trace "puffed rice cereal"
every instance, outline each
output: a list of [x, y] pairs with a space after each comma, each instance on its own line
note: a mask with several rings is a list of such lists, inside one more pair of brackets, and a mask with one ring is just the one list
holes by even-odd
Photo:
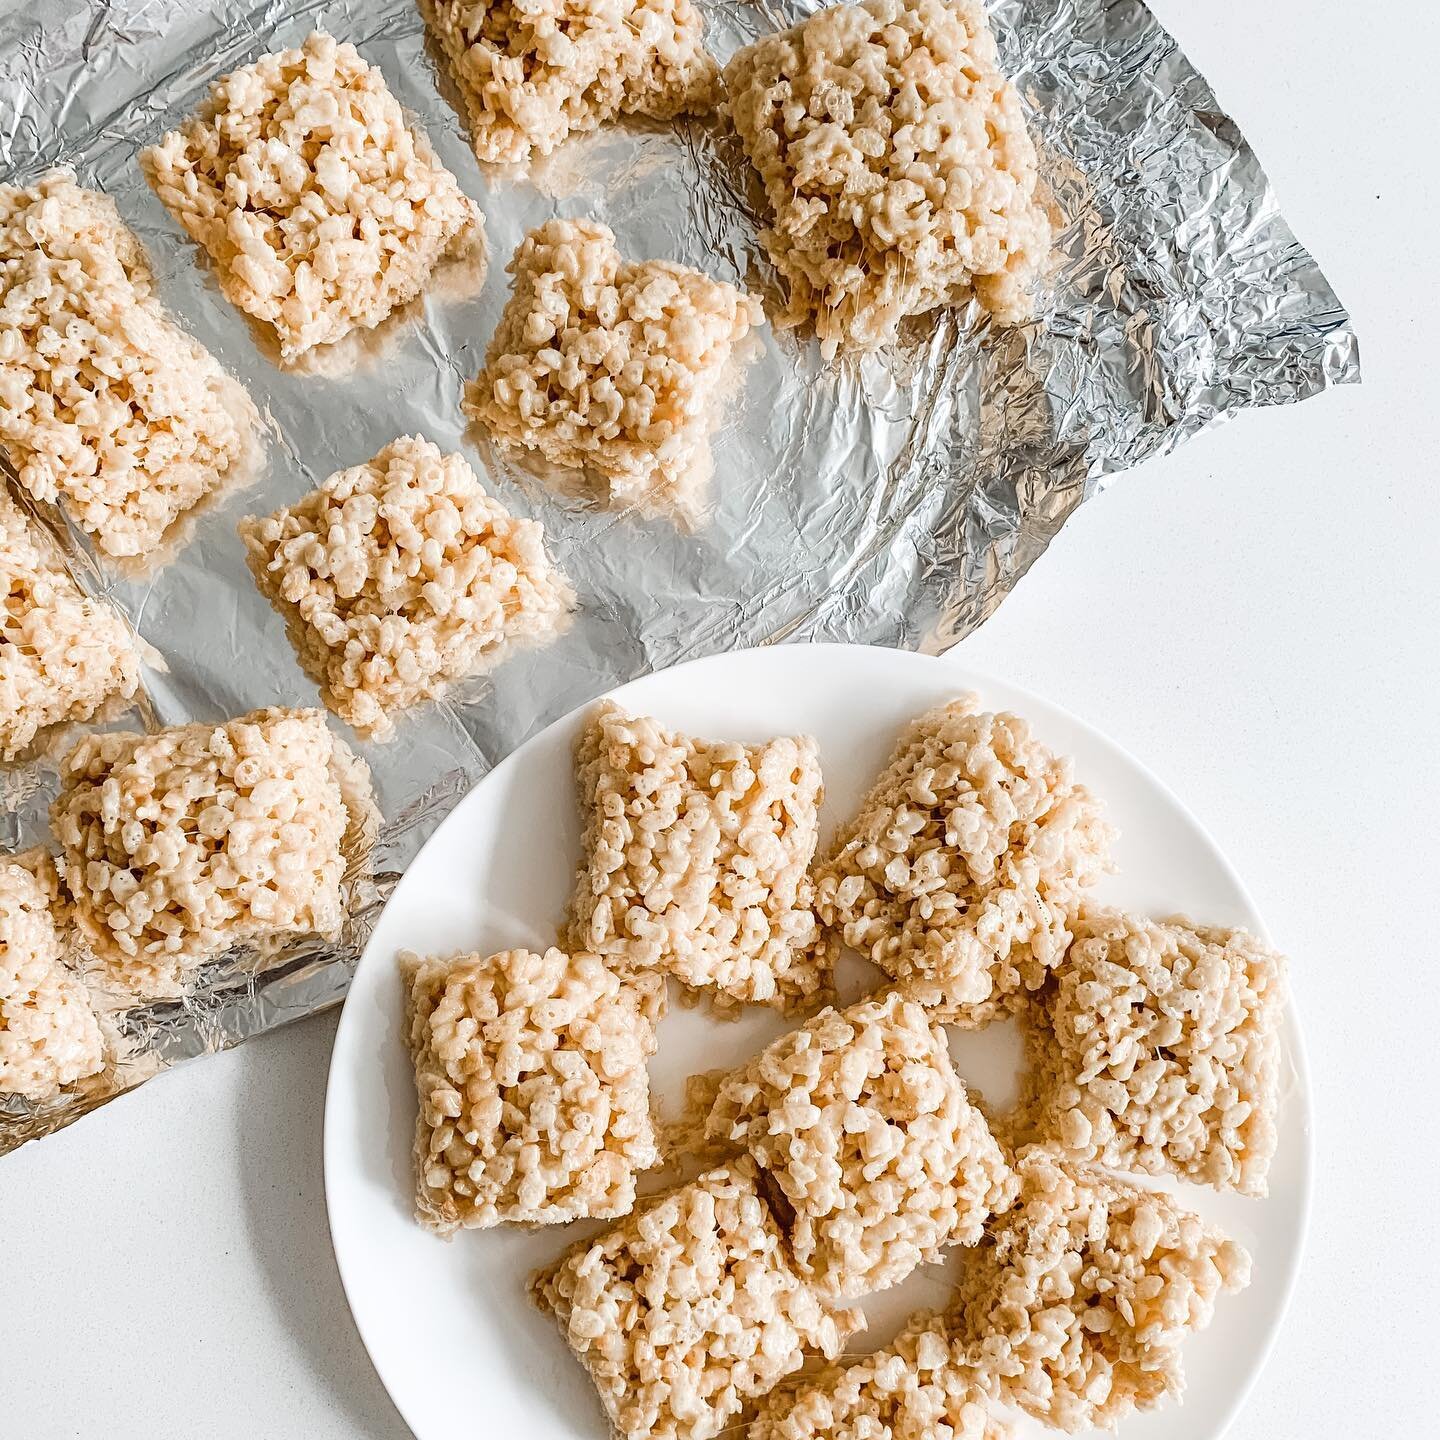
[[800, 1368], [810, 1350], [833, 1360], [847, 1337], [865, 1323], [859, 1310], [830, 1310], [794, 1271], [779, 1226], [759, 1187], [753, 1166], [744, 1159], [718, 1168], [648, 1204], [596, 1239], [581, 1241], [530, 1282], [535, 1303], [556, 1317], [573, 1352], [589, 1372], [618, 1440], [711, 1440], [751, 1401]]
[[866, 0], [860, 5], [837, 5], [738, 51], [725, 68], [726, 108], [765, 189], [772, 217], [760, 237], [789, 290], [781, 324], [813, 321], [827, 358], [838, 349], [869, 349], [893, 339], [902, 318], [973, 298], [1000, 323], [1018, 323], [1032, 313], [1030, 289], [1051, 248], [1050, 221], [1036, 197], [1037, 160], [1015, 89], [999, 71], [995, 42], [980, 0]]
[[293, 506], [242, 522], [240, 530], [255, 583], [284, 620], [296, 656], [334, 713], [372, 739], [394, 734], [393, 712], [442, 693], [450, 682], [491, 670], [517, 645], [548, 642], [562, 630], [573, 596], [546, 554], [540, 522], [512, 517], [501, 503], [487, 495], [466, 459], [418, 437], [401, 437], [366, 463], [338, 472]]
[[197, 115], [140, 154], [142, 170], [165, 207], [212, 259], [222, 292], [241, 310], [274, 329], [285, 362], [378, 322], [423, 291], [437, 262], [463, 238], [474, 237], [481, 224], [479, 211], [436, 157], [425, 134], [411, 129], [378, 69], [367, 64], [352, 45], [315, 32], [298, 48], [265, 56], [215, 82]]

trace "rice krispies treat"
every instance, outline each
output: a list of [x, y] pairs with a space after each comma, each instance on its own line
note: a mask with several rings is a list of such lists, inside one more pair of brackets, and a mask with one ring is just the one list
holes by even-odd
[[0, 185], [0, 435], [26, 488], [41, 502], [55, 502], [111, 556], [136, 557], [154, 549], [177, 518], [221, 483], [243, 471], [252, 449], [256, 411], [244, 391], [200, 344], [169, 321], [151, 297], [150, 275], [137, 239], [123, 224], [110, 198], [79, 188], [67, 173], [57, 170], [29, 189]]
[[482, 162], [510, 163], [549, 153], [570, 134], [592, 131], [621, 113], [667, 119], [711, 110], [718, 97], [718, 70], [704, 48], [702, 19], [689, 0], [433, 0], [420, 0], [420, 9], [443, 54], [463, 102], [475, 153]]
[[422, 437], [401, 437], [366, 463], [338, 472], [293, 506], [243, 521], [240, 530], [255, 583], [282, 617], [300, 665], [319, 686], [326, 705], [364, 735], [381, 740], [394, 734], [393, 712], [442, 693], [449, 683], [493, 669], [515, 645], [551, 641], [562, 631], [574, 595], [546, 554], [541, 523], [513, 516], [488, 494], [462, 454], [445, 454]]
[[593, 1240], [581, 1241], [530, 1281], [535, 1303], [556, 1317], [573, 1352], [590, 1374], [615, 1435], [622, 1440], [711, 1440], [751, 1401], [800, 1368], [809, 1350], [834, 1360], [846, 1338], [865, 1323], [859, 1311], [830, 1309], [794, 1271], [779, 1226], [759, 1187], [753, 1164], [743, 1159], [715, 1169], [657, 1199]]
[[286, 362], [359, 328], [372, 327], [423, 291], [436, 264], [462, 235], [473, 236], [482, 224], [478, 210], [433, 153], [424, 133], [411, 129], [378, 69], [367, 64], [352, 45], [315, 32], [299, 47], [263, 57], [215, 82], [196, 116], [139, 155], [146, 178], [172, 216], [210, 254], [223, 294], [242, 311], [273, 328]]
[[645, 1062], [655, 1051], [655, 1025], [664, 1008], [664, 987], [658, 976], [625, 983], [596, 956], [549, 949], [542, 955], [523, 950], [435, 959], [402, 954], [401, 967], [407, 990], [406, 1025], [420, 1106], [415, 1142], [417, 1219], [445, 1237], [462, 1228], [488, 1228], [504, 1222], [536, 1225], [625, 1215], [634, 1205], [636, 1172], [658, 1163]]
[[584, 827], [582, 860], [567, 921], [570, 948], [592, 951], [634, 970], [661, 970], [725, 1003], [765, 1003], [793, 1009], [829, 989], [834, 953], [818, 942], [807, 868], [815, 849], [823, 788], [815, 742], [809, 737], [778, 737], [758, 746], [697, 740], [665, 729], [654, 718], [630, 716], [612, 701], [594, 709], [576, 746], [576, 770]]
[[1031, 315], [1030, 287], [1049, 253], [1052, 231], [1036, 195], [1037, 161], [1015, 89], [998, 70], [995, 43], [980, 0], [866, 0], [862, 5], [838, 5], [739, 51], [725, 67], [726, 108], [763, 185], [772, 215], [760, 238], [789, 289], [782, 323], [814, 322], [824, 351], [873, 348], [894, 338], [901, 318], [972, 297], [1001, 323], [1016, 323]]
[[514, 278], [512, 293], [487, 351], [485, 367], [465, 391], [464, 410], [504, 444], [535, 451], [553, 466], [596, 474], [605, 483], [607, 504], [648, 515], [671, 514], [687, 525], [698, 520], [710, 467], [708, 440], [718, 391], [733, 349], [763, 317], [759, 303], [737, 288], [667, 260], [632, 263], [621, 258], [610, 229], [594, 221], [555, 219], [529, 233], [506, 268]]
[[944, 1246], [977, 1242], [991, 1213], [1009, 1203], [1014, 1187], [1004, 1156], [953, 1067], [944, 1033], [920, 1006], [893, 993], [839, 1010], [831, 1008], [779, 1039], [721, 1084], [706, 1124], [706, 1138], [743, 1146], [787, 1201], [786, 1230], [798, 1270], [824, 1295], [849, 1299], [899, 1283], [921, 1263], [938, 1259]]
[[1019, 1004], [1061, 959], [1070, 940], [1070, 927], [1087, 890], [1108, 870], [1111, 833], [1092, 794], [1074, 780], [1072, 764], [1035, 740], [1026, 721], [1012, 714], [981, 712], [974, 696], [963, 696], [910, 722], [855, 819], [841, 830], [815, 873], [815, 906], [823, 924], [901, 983], [902, 989], [957, 1023], [981, 1023]]

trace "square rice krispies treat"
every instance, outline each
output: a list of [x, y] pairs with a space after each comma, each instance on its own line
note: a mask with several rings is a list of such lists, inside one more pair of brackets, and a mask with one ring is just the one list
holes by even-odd
[[718, 99], [718, 71], [704, 48], [702, 19], [690, 0], [420, 0], [420, 7], [462, 99], [475, 153], [482, 162], [509, 163], [549, 153], [570, 134], [592, 131], [621, 113], [663, 119], [709, 111]]
[[589, 1372], [618, 1440], [708, 1440], [722, 1432], [745, 1405], [800, 1368], [809, 1350], [834, 1360], [847, 1336], [864, 1324], [860, 1311], [829, 1309], [794, 1271], [782, 1234], [747, 1160], [715, 1169], [655, 1200], [594, 1240], [581, 1241], [530, 1282], [535, 1303], [556, 1317], [573, 1352]]
[[695, 740], [605, 701], [592, 712], [576, 747], [577, 782], [584, 821], [583, 856], [567, 921], [570, 948], [593, 951], [626, 968], [667, 972], [725, 1005], [745, 1002], [797, 1008], [829, 988], [834, 953], [819, 942], [807, 869], [817, 842], [818, 811], [823, 792], [816, 745], [810, 737], [780, 737], [757, 746]]
[[1083, 895], [1109, 868], [1110, 830], [1093, 795], [1073, 778], [1073, 766], [1034, 738], [1026, 721], [1012, 714], [980, 712], [974, 696], [964, 696], [910, 722], [855, 819], [842, 829], [815, 873], [815, 903], [822, 922], [899, 982], [907, 994], [941, 1010], [948, 1022], [980, 1024], [1013, 1007], [1039, 986], [1064, 954]]
[[655, 1051], [655, 1025], [664, 1007], [664, 984], [655, 976], [624, 982], [596, 956], [549, 949], [542, 955], [523, 950], [435, 959], [401, 955], [406, 991], [406, 1035], [414, 1063], [420, 1108], [415, 1141], [417, 1219], [447, 1238], [460, 1228], [487, 1228], [506, 1222], [534, 1225], [626, 1215], [634, 1206], [636, 1172], [658, 1163], [645, 1062]]
[[155, 549], [176, 519], [220, 484], [243, 473], [252, 451], [256, 413], [247, 395], [200, 344], [169, 321], [152, 297], [150, 274], [139, 244], [108, 197], [79, 188], [68, 173], [56, 170], [29, 189], [0, 185], [0, 436], [25, 487], [41, 502], [60, 502], [72, 520], [113, 557], [134, 557]]
[[1050, 1151], [1028, 1149], [1016, 1163], [1022, 1189], [1016, 1206], [993, 1225], [991, 1242], [963, 1253], [955, 1302], [946, 1315], [953, 1339], [993, 1381], [1000, 1397], [1062, 1431], [1113, 1427], [1132, 1410], [1149, 1410], [1184, 1388], [1180, 1349], [1186, 1335], [1209, 1324], [1217, 1294], [1241, 1290], [1248, 1283], [1250, 1263], [1245, 1250], [1162, 1193], [1148, 1191], [1095, 1169], [1062, 1164]]
[[61, 868], [81, 933], [116, 981], [146, 999], [178, 995], [195, 969], [240, 942], [265, 942], [293, 934], [334, 935], [342, 923], [343, 843], [357, 803], [350, 792], [358, 762], [339, 748], [320, 711], [270, 708], [224, 723], [183, 725], [150, 735], [115, 733], [88, 736], [66, 757], [50, 819], [63, 850]]
[[609, 506], [636, 509], [641, 515], [670, 515], [690, 526], [700, 517], [710, 470], [708, 438], [716, 420], [715, 404], [733, 349], [763, 317], [759, 303], [740, 290], [688, 267], [667, 261], [628, 262], [621, 257], [609, 228], [592, 221], [555, 219], [529, 233], [506, 268], [514, 276], [512, 294], [487, 351], [485, 367], [465, 391], [464, 409], [501, 443], [536, 452], [551, 465], [599, 477]]
[[316, 32], [301, 47], [266, 56], [216, 81], [196, 116], [139, 155], [146, 178], [172, 215], [209, 254], [225, 297], [247, 314], [274, 328], [284, 361], [377, 323], [422, 292], [441, 256], [481, 227], [479, 210], [434, 155], [426, 135], [411, 128], [378, 69], [367, 64], [353, 46]]
[[51, 548], [33, 531], [17, 507], [0, 490], [0, 760], [8, 762], [26, 754], [40, 731], [58, 723], [88, 721], [111, 700], [129, 700], [139, 687], [140, 660], [130, 631], [117, 612], [87, 596], [62, 566]]
[[978, 1242], [988, 1217], [1014, 1195], [1009, 1168], [981, 1113], [970, 1102], [949, 1055], [945, 1033], [920, 1006], [893, 993], [840, 1010], [829, 1008], [797, 1030], [781, 1037], [720, 1085], [706, 1124], [706, 1139], [743, 1146], [783, 1197], [782, 1217], [798, 1270], [826, 1297], [852, 1298], [900, 1283], [921, 1263], [938, 1259], [945, 1246]]
[[867, 0], [861, 5], [837, 5], [738, 51], [725, 68], [726, 110], [763, 184], [771, 215], [760, 237], [789, 291], [782, 323], [813, 322], [827, 358], [838, 349], [870, 349], [893, 339], [902, 318], [973, 298], [1000, 323], [1017, 323], [1031, 314], [1030, 289], [1050, 250], [1050, 221], [1036, 197], [1037, 161], [1015, 89], [998, 70], [996, 47], [980, 0]]
[[93, 1009], [81, 981], [63, 964], [63, 945], [51, 908], [58, 903], [53, 869], [47, 859], [33, 864], [5, 855], [0, 858], [0, 1094], [16, 1094], [37, 1103], [53, 1098], [64, 1086], [98, 1072], [103, 1066], [102, 1035]]
[[419, 437], [401, 437], [366, 463], [338, 472], [293, 506], [243, 521], [240, 530], [255, 583], [283, 619], [298, 660], [334, 712], [369, 738], [388, 739], [394, 732], [393, 712], [442, 693], [449, 683], [493, 669], [514, 646], [552, 641], [563, 629], [574, 595], [546, 554], [540, 522], [512, 517], [500, 502], [487, 495], [468, 461]]

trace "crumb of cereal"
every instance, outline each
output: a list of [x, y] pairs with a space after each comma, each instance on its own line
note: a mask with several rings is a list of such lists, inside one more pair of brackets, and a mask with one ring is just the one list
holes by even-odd
[[833, 6], [739, 51], [725, 67], [726, 110], [764, 186], [771, 214], [761, 239], [789, 290], [782, 324], [813, 321], [827, 358], [838, 349], [869, 349], [894, 339], [902, 318], [973, 298], [1000, 323], [1018, 323], [1032, 313], [1031, 287], [1051, 248], [1050, 223], [1036, 196], [1037, 161], [1015, 88], [999, 71], [994, 38], [980, 0], [864, 0], [863, 4]]
[[591, 131], [622, 113], [667, 120], [712, 109], [718, 96], [718, 69], [704, 48], [702, 19], [689, 0], [455, 0], [420, 0], [420, 9], [441, 50], [464, 105], [474, 152], [483, 163], [511, 163], [549, 153], [569, 135]]
[[464, 409], [500, 442], [533, 451], [555, 467], [594, 474], [604, 481], [606, 504], [648, 515], [668, 515], [693, 526], [703, 509], [717, 390], [735, 345], [764, 318], [757, 302], [735, 287], [680, 264], [665, 261], [629, 262], [620, 257], [611, 230], [593, 221], [556, 219], [527, 235], [506, 269], [514, 276], [512, 294], [488, 349], [485, 366], [465, 392]]
[[609, 1231], [579, 1243], [531, 1280], [535, 1303], [556, 1317], [573, 1352], [591, 1375], [615, 1435], [621, 1440], [712, 1440], [753, 1400], [799, 1369], [811, 1350], [833, 1360], [847, 1337], [865, 1323], [859, 1311], [830, 1309], [794, 1271], [781, 1231], [747, 1160], [717, 1168], [647, 1204]]
[[381, 740], [394, 734], [393, 712], [441, 694], [449, 683], [494, 669], [515, 646], [549, 642], [562, 631], [574, 596], [546, 554], [540, 522], [515, 518], [485, 491], [467, 460], [418, 437], [401, 437], [366, 463], [338, 472], [293, 506], [242, 521], [240, 530], [255, 583], [283, 619], [299, 663], [320, 688], [326, 705], [363, 735]]
[[424, 133], [411, 128], [378, 69], [366, 63], [353, 46], [316, 32], [297, 48], [265, 56], [216, 81], [197, 115], [140, 154], [141, 169], [163, 204], [213, 261], [222, 292], [242, 311], [274, 329], [284, 361], [292, 361], [317, 345], [335, 343], [356, 328], [370, 328], [422, 292], [440, 258], [481, 225], [479, 210], [435, 156]]

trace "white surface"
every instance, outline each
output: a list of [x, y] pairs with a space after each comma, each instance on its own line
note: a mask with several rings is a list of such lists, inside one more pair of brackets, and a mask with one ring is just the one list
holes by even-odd
[[[1263, 157], [1289, 221], [1321, 261], [1360, 327], [1367, 383], [1289, 410], [1250, 415], [1127, 477], [1078, 514], [1000, 613], [956, 652], [956, 661], [1059, 698], [1144, 760], [1190, 804], [1245, 878], [1268, 925], [1292, 956], [1318, 1118], [1317, 1199], [1305, 1267], [1279, 1344], [1230, 1440], [1305, 1440], [1347, 1434], [1417, 1440], [1434, 1423], [1436, 1248], [1437, 941], [1430, 911], [1440, 888], [1440, 492], [1434, 376], [1440, 309], [1433, 259], [1440, 218], [1434, 146], [1439, 107], [1429, 66], [1440, 49], [1440, 6], [1418, 0], [1365, 9], [1345, 0], [1153, 0]], [[7, 1439], [406, 1440], [351, 1326], [329, 1252], [319, 1180], [321, 1106], [334, 1019], [328, 1016], [161, 1079], [57, 1136], [0, 1161], [0, 1434]]]

